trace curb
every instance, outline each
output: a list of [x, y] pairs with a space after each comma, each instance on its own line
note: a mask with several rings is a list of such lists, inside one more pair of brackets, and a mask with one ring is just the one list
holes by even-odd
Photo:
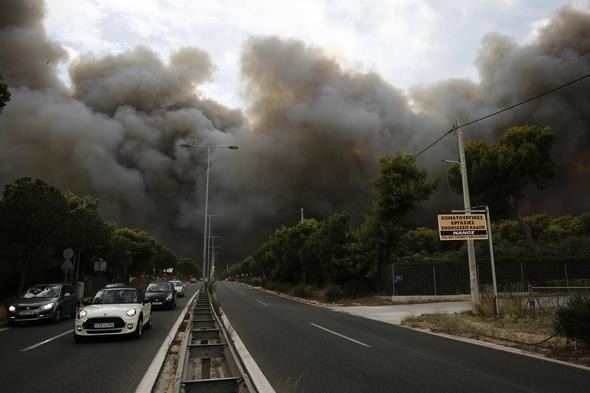
[[533, 358], [544, 361], [555, 363], [580, 369], [587, 371], [590, 371], [590, 367], [547, 357], [537, 353], [505, 346], [500, 344], [497, 344], [475, 339], [451, 335], [445, 333], [435, 332], [425, 329], [416, 328], [404, 325], [395, 325], [406, 329], [428, 334], [444, 338], [462, 342], [497, 350]]
[[254, 384], [258, 393], [276, 393], [274, 389], [271, 385], [268, 380], [262, 372], [252, 356], [249, 352], [236, 332], [231, 325], [230, 321], [220, 307], [221, 313], [221, 319], [227, 331], [242, 362]]
[[169, 348], [176, 335], [177, 332], [190, 306], [200, 291], [200, 289], [195, 292], [195, 293], [189, 300], [182, 311], [160, 347], [153, 360], [136, 389], [134, 393], [150, 393], [158, 377], [161, 368], [165, 360]]

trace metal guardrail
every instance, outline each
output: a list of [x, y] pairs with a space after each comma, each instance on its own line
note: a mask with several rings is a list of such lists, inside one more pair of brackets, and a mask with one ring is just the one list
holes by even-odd
[[227, 333], [212, 307], [209, 295], [206, 290], [200, 290], [191, 310], [190, 320], [186, 328], [180, 351], [180, 355], [174, 389], [174, 393], [256, 393], [255, 389], [244, 371], [228, 337]]

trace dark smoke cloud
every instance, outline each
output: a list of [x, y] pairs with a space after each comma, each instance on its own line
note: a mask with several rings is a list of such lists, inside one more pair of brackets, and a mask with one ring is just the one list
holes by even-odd
[[[210, 213], [224, 214], [215, 220], [214, 233], [223, 233], [224, 261], [231, 262], [251, 251], [277, 224], [296, 222], [300, 206], [309, 214], [326, 215], [335, 211], [349, 211], [358, 218], [370, 207], [370, 195], [363, 194], [341, 202], [377, 175], [377, 157], [398, 151], [417, 152], [456, 120], [464, 122], [509, 105], [590, 71], [590, 13], [563, 7], [531, 43], [519, 46], [511, 38], [495, 34], [485, 36], [476, 62], [482, 81], [448, 80], [403, 92], [372, 73], [357, 73], [343, 68], [336, 59], [300, 42], [269, 37], [254, 37], [245, 43], [240, 65], [245, 89], [251, 103], [245, 114], [199, 96], [198, 85], [210, 79], [215, 69], [208, 54], [196, 48], [181, 48], [166, 61], [149, 48], [139, 47], [116, 55], [98, 56], [86, 53], [70, 65], [71, 89], [66, 89], [57, 77], [56, 66], [67, 55], [62, 47], [48, 40], [42, 25], [43, 12], [42, 1], [3, 1], [0, 13], [0, 71], [9, 85], [13, 97], [0, 117], [0, 187], [20, 176], [40, 177], [64, 189], [96, 195], [102, 202], [104, 216], [125, 225], [138, 225], [157, 235], [181, 254], [200, 255], [206, 151], [180, 149], [179, 145], [186, 142], [219, 146], [239, 144], [239, 151], [216, 149], [211, 152]], [[531, 194], [529, 209], [572, 212], [590, 209], [586, 191], [590, 169], [590, 99], [586, 82], [465, 130], [467, 138], [483, 137], [491, 141], [508, 126], [529, 123], [553, 127], [557, 133], [556, 152], [558, 175], [547, 192]], [[439, 159], [456, 157], [456, 142], [449, 137], [419, 159], [434, 173], [444, 172]], [[460, 200], [443, 186], [424, 211], [460, 206]]]

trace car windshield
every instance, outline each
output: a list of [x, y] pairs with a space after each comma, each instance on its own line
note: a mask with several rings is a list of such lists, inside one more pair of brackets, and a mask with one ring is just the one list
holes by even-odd
[[39, 285], [30, 288], [24, 293], [23, 298], [27, 299], [32, 298], [51, 298], [59, 296], [60, 287], [53, 285], [54, 286], [48, 285]]
[[98, 291], [92, 301], [92, 304], [117, 304], [138, 303], [138, 295], [136, 290], [132, 289], [109, 289]]
[[170, 291], [170, 287], [169, 283], [165, 282], [167, 283], [155, 283], [149, 284], [148, 289], [147, 287], [147, 292], [165, 292]]
[[183, 285], [182, 284], [180, 281], [171, 281], [171, 282], [175, 287], [179, 287]]

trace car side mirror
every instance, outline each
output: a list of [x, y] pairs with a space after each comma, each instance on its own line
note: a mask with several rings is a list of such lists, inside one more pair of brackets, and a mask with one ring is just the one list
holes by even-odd
[[144, 298], [143, 300], [143, 304], [147, 304], [151, 302], [150, 299]]
[[71, 293], [67, 293], [67, 291], [64, 295], [65, 298], [67, 298], [71, 297]]
[[82, 302], [83, 305], [90, 305], [92, 300], [90, 299], [84, 299]]

